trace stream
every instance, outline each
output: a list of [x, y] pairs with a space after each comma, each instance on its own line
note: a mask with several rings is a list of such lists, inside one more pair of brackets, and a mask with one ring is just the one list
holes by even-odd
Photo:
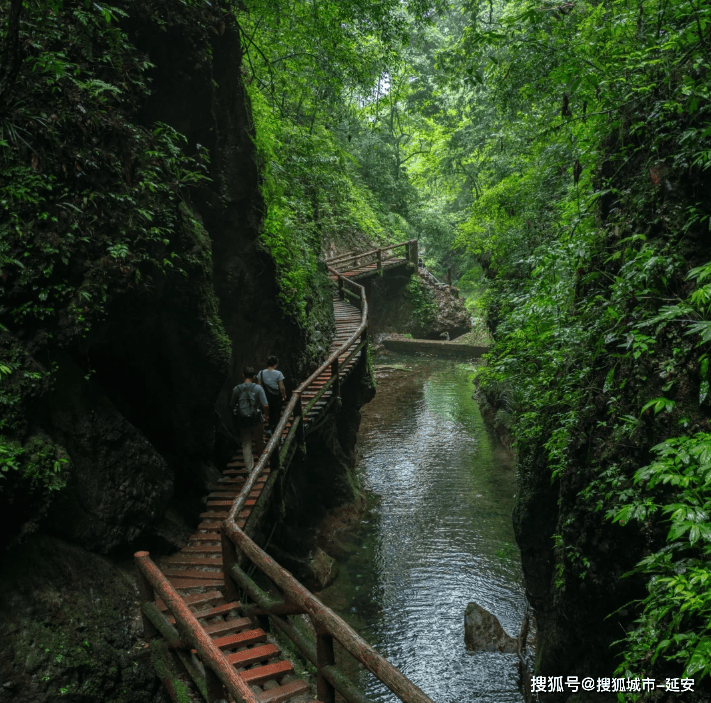
[[[518, 688], [517, 656], [464, 650], [464, 612], [468, 602], [474, 601], [498, 617], [506, 632], [516, 637], [526, 609], [519, 554], [511, 522], [515, 481], [513, 461], [488, 433], [472, 395], [473, 364], [453, 360], [388, 353], [376, 357], [377, 395], [364, 409], [359, 435], [360, 460], [357, 467], [367, 492], [367, 506], [360, 525], [340, 534], [328, 549], [338, 560], [341, 572], [334, 584], [320, 594], [323, 600], [437, 703], [516, 703], [524, 700]], [[376, 703], [389, 703], [399, 700], [366, 671], [357, 672], [368, 696]]]

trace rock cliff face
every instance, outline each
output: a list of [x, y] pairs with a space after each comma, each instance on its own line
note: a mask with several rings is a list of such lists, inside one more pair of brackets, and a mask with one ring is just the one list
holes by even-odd
[[[702, 349], [684, 326], [666, 326], [650, 331], [650, 352], [624, 355], [613, 334], [601, 336], [601, 352], [595, 351], [589, 375], [576, 382], [582, 385], [566, 448], [564, 470], [553, 476], [548, 444], [519, 441], [516, 503], [512, 520], [520, 549], [527, 593], [537, 619], [536, 675], [611, 676], [620, 662], [624, 633], [639, 632], [650, 575], [632, 572], [637, 562], [663, 548], [672, 559], [667, 539], [669, 524], [660, 520], [661, 512], [650, 511], [644, 519], [614, 522], [610, 518], [632, 499], [623, 494], [637, 489], [635, 473], [654, 459], [653, 447], [667, 438], [707, 431], [710, 407], [699, 394], [698, 359]], [[617, 170], [610, 161], [603, 166], [616, 192], [633, 194], [611, 208], [609, 201], [601, 203], [599, 215], [604, 237], [589, 269], [579, 269], [581, 280], [593, 270], [603, 272], [612, 281], [629, 233], [639, 231], [662, 261], [672, 251], [675, 264], [652, 277], [649, 283], [661, 300], [673, 294], [681, 297], [693, 290], [686, 273], [708, 259], [709, 234], [706, 228], [690, 230], [678, 240], [678, 218], [709, 184], [708, 175], [683, 171], [665, 192], [656, 189], [638, 162]], [[682, 676], [683, 664], [653, 654], [656, 641], [642, 657], [642, 670], [630, 674], [659, 679]], [[595, 296], [596, 306], [614, 296], [614, 285], [595, 286], [581, 282], [575, 296], [580, 307]], [[633, 286], [618, 303], [629, 320], [651, 320], [656, 310], [639, 306]], [[536, 422], [551, 428], [561, 412], [558, 395], [547, 396], [550, 406], [538, 414]], [[673, 411], [657, 414], [642, 410], [650, 398], [672, 397]], [[579, 694], [543, 693], [539, 699], [552, 702], [584, 700]], [[693, 695], [699, 700], [708, 700], [708, 690], [703, 682]], [[664, 503], [672, 498], [658, 498], [642, 492], [640, 501]], [[668, 618], [659, 616], [654, 626], [662, 634]], [[598, 700], [614, 700], [616, 693], [600, 694]], [[648, 700], [662, 700], [663, 696], [654, 693]], [[617, 373], [615, 387], [610, 384], [613, 373]]]
[[3, 683], [0, 694], [3, 703], [41, 703], [60, 700], [147, 703], [164, 700], [152, 669], [150, 654], [140, 640], [142, 626], [136, 605], [132, 575], [105, 558], [57, 539], [35, 535], [26, 542], [22, 552], [16, 551], [3, 559], [0, 587], [0, 677]]
[[[2, 635], [2, 700], [44, 702], [71, 693], [74, 701], [150, 701], [156, 692], [153, 670], [142, 652], [134, 651], [137, 608], [132, 580], [101, 554], [125, 554], [135, 547], [173, 541], [163, 516], [171, 503], [196, 523], [204, 474], [223, 459], [229, 445], [227, 394], [247, 363], [261, 365], [269, 352], [279, 355], [290, 386], [314, 362], [305, 355], [307, 333], [281, 312], [274, 262], [258, 238], [263, 207], [248, 102], [242, 82], [240, 35], [220, 11], [204, 4], [116, 2], [125, 13], [118, 40], [115, 27], [80, 23], [68, 8], [50, 19], [69, 56], [89, 71], [85, 56], [120, 41], [121, 56], [101, 74], [103, 82], [120, 86], [101, 106], [78, 102], [74, 89], [54, 94], [28, 67], [18, 78], [13, 120], [25, 121], [40, 155], [25, 171], [56, 180], [53, 191], [43, 191], [49, 221], [69, 232], [59, 245], [58, 233], [39, 223], [8, 247], [36, 246], [37, 257], [25, 259], [25, 269], [4, 264], [0, 318], [0, 374], [3, 378], [1, 440], [18, 466], [0, 492], [0, 540], [11, 548], [0, 564], [0, 590], [4, 624]], [[41, 151], [40, 130], [23, 111], [22, 102], [53, 112], [56, 150]], [[196, 155], [192, 167], [210, 180], [196, 180], [190, 194], [175, 182], [177, 169], [186, 167], [180, 153]], [[334, 321], [329, 297], [310, 314], [320, 322], [325, 347]], [[58, 285], [48, 291], [51, 312], [37, 312], [37, 281], [51, 275]], [[172, 128], [187, 135], [187, 145], [171, 136], [162, 157], [150, 151]], [[147, 77], [151, 79], [150, 94], [128, 87]], [[84, 121], [85, 105], [104, 117]], [[13, 227], [6, 212], [0, 219], [4, 235]], [[148, 219], [160, 233], [137, 227]], [[17, 159], [32, 160], [20, 144]], [[29, 275], [29, 263], [37, 263], [37, 278]], [[31, 207], [23, 217], [37, 216]]]
[[410, 334], [415, 338], [434, 339], [455, 338], [471, 330], [471, 317], [456, 289], [450, 286], [434, 283], [430, 276], [422, 272], [415, 276], [410, 272], [385, 273], [381, 278], [374, 277], [366, 280], [364, 284], [368, 296], [372, 330], [375, 335], [381, 335], [389, 333]]

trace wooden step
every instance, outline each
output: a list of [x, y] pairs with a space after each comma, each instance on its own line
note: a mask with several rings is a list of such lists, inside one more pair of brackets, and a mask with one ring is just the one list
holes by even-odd
[[205, 520], [199, 524], [198, 527], [199, 530], [204, 530], [219, 531], [221, 528], [221, 521]]
[[221, 543], [216, 545], [189, 545], [180, 550], [184, 553], [217, 553], [221, 554]]
[[[261, 703], [284, 703], [295, 696], [309, 693], [309, 685], [304, 681], [298, 680], [256, 695], [257, 700]], [[317, 700], [312, 703], [319, 703]]]
[[[206, 530], [216, 532], [222, 529], [222, 521], [226, 518], [222, 518], [222, 520], [203, 520], [198, 526], [198, 530]], [[250, 506], [241, 511], [238, 517], [246, 520], [252, 511]], [[227, 517], [227, 513], [225, 513], [225, 517]]]
[[235, 481], [228, 479], [222, 479], [217, 483], [209, 484], [207, 487], [208, 491], [212, 492], [219, 491], [234, 491], [239, 492], [244, 484], [244, 480]]
[[253, 626], [253, 621], [249, 618], [236, 618], [231, 620], [204, 627], [206, 633], [211, 636], [227, 635], [228, 634], [243, 631]]
[[249, 666], [255, 663], [271, 658], [280, 654], [281, 650], [276, 646], [272, 644], [268, 644], [259, 646], [240, 652], [227, 655], [227, 660], [236, 667]]
[[214, 644], [221, 649], [228, 649], [245, 646], [266, 641], [266, 633], [261, 629], [257, 628], [220, 638], [214, 640]]
[[208, 580], [189, 579], [174, 577], [168, 577], [168, 580], [175, 590], [190, 590], [198, 588], [224, 588], [224, 583], [222, 579]]
[[258, 684], [263, 683], [270, 679], [279, 678], [293, 672], [293, 664], [287, 660], [283, 660], [278, 662], [273, 663], [241, 672], [238, 673], [247, 684]]
[[193, 534], [189, 539], [189, 542], [215, 542], [219, 544], [221, 543], [221, 534], [217, 529], [212, 531], [205, 531], [207, 532]]
[[[185, 596], [181, 597], [187, 605], [197, 606], [223, 597], [222, 593], [218, 591], [212, 591], [210, 592]], [[156, 606], [162, 611], [167, 611], [167, 606], [160, 598], [156, 598]]]
[[[206, 519], [218, 520], [220, 521], [224, 520], [228, 517], [229, 511], [225, 510], [221, 511], [216, 510], [212, 510], [200, 514], [199, 518]], [[252, 507], [256, 505], [257, 499], [253, 498], [248, 498], [244, 503], [244, 507], [248, 508]], [[231, 506], [233, 502], [228, 502], [227, 506]]]
[[181, 554], [183, 553], [162, 558], [159, 563], [162, 566], [211, 566], [219, 569], [222, 565], [222, 556], [210, 557], [197, 557], [190, 554]]
[[184, 569], [175, 569], [165, 567], [162, 571], [166, 577], [172, 577], [195, 580], [222, 580], [222, 571], [207, 571]]
[[[239, 609], [241, 605], [239, 601], [223, 604], [202, 612], [197, 612], [193, 611], [193, 615], [199, 620], [204, 619], [208, 619], [219, 615], [223, 615], [230, 612], [230, 611]], [[175, 618], [171, 617], [169, 619], [171, 623], [175, 622]], [[219, 594], [221, 598], [223, 594]]]
[[[198, 525], [198, 530], [216, 531], [221, 530], [222, 520], [205, 520]], [[248, 518], [251, 512], [250, 508], [241, 511], [238, 517], [244, 519]]]

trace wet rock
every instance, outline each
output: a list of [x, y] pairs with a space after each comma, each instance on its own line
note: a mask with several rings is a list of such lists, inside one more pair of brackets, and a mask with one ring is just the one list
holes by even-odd
[[123, 691], [123, 700], [135, 703], [155, 703], [160, 693], [160, 683], [156, 678], [149, 651], [138, 642], [128, 626], [138, 613], [137, 592], [131, 576], [110, 560], [55, 538], [37, 533], [21, 547], [0, 556], [0, 682], [11, 682], [13, 690], [0, 689], [0, 700], [11, 700], [20, 703], [53, 703], [62, 699], [100, 703], [117, 700], [116, 690]]
[[74, 469], [72, 479], [67, 489], [58, 496], [50, 512], [49, 521], [54, 531], [92, 550], [105, 553], [119, 544], [132, 541], [146, 528], [155, 514], [161, 512], [172, 492], [171, 474], [165, 461], [145, 437], [114, 408], [106, 407], [87, 412], [69, 404], [53, 417], [56, 430], [73, 459]]
[[338, 565], [335, 560], [326, 553], [322, 548], [316, 547], [304, 556], [298, 556], [283, 551], [274, 546], [269, 550], [278, 562], [293, 573], [295, 577], [311, 590], [320, 591], [333, 583], [338, 574]]
[[29, 653], [26, 658], [24, 666], [25, 672], [29, 674], [33, 673], [48, 659], [48, 655], [45, 651], [41, 651], [37, 649], [32, 649]]
[[[371, 322], [370, 330], [374, 336], [383, 333], [411, 334], [414, 338], [433, 339], [454, 339], [469, 331], [472, 326], [471, 317], [456, 289], [445, 284], [441, 284], [421, 275], [411, 279], [409, 274], [387, 275], [377, 280], [368, 280], [366, 284]], [[412, 280], [417, 281], [420, 291], [419, 295], [412, 296]], [[428, 301], [423, 308], [423, 301]]]
[[471, 316], [459, 295], [457, 290], [449, 286], [440, 284], [429, 287], [437, 305], [437, 313], [435, 318], [425, 325], [421, 325], [420, 329], [412, 331], [419, 337], [430, 339], [454, 339], [468, 332], [472, 326]]
[[465, 645], [468, 650], [508, 653], [515, 653], [517, 649], [517, 640], [506, 633], [496, 617], [475, 603], [470, 602], [465, 611]]

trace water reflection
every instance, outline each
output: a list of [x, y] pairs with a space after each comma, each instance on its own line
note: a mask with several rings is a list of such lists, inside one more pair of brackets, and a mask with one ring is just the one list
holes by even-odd
[[[513, 503], [514, 477], [512, 462], [490, 440], [472, 396], [472, 365], [452, 361], [389, 355], [377, 364], [378, 388], [376, 399], [364, 408], [359, 441], [362, 453], [359, 469], [369, 494], [369, 505], [362, 526], [342, 542], [341, 577], [323, 594], [324, 600], [342, 614], [374, 646], [438, 703], [464, 703], [471, 701], [510, 703], [523, 700], [517, 688], [516, 656], [493, 653], [471, 653], [464, 650], [463, 615], [467, 602], [474, 601], [496, 615], [509, 634], [516, 635], [525, 610], [519, 554], [514, 541], [510, 515]], [[383, 703], [397, 699], [369, 675], [365, 689], [374, 702]]]

